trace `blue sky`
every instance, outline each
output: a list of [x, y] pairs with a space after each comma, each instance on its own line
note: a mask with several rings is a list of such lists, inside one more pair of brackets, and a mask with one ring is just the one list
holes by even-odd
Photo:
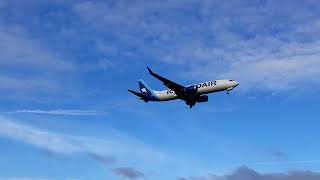
[[[309, 180], [318, 179], [320, 170], [320, 146], [316, 139], [319, 135], [318, 108], [320, 85], [320, 4], [314, 0], [297, 1], [255, 0], [246, 1], [182, 0], [150, 1], [106, 0], [102, 1], [76, 0], [55, 0], [51, 1], [31, 0], [26, 1], [10, 0], [0, 0], [0, 117], [0, 145], [1, 149], [0, 168], [0, 180], [48, 179], [53, 180], [111, 179], [115, 180], [132, 179], [161, 180], [165, 179], [194, 180], [241, 180], [242, 174], [256, 174], [257, 179], [271, 179], [276, 172], [289, 180], [299, 177]], [[126, 89], [137, 89], [137, 80], [142, 78], [154, 89], [166, 88], [147, 74], [146, 66], [150, 66], [157, 72], [181, 84], [187, 84], [217, 79], [237, 79], [241, 84], [228, 97], [224, 92], [210, 95], [208, 103], [199, 104], [190, 110], [181, 100], [163, 103], [144, 103], [129, 94]]]

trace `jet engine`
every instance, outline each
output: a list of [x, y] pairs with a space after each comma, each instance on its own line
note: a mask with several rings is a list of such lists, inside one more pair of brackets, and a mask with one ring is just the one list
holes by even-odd
[[203, 102], [207, 102], [208, 100], [208, 96], [206, 95], [201, 95], [203, 96], [199, 96], [196, 100], [196, 102], [200, 103]]
[[188, 86], [190, 87], [186, 87], [184, 90], [186, 93], [191, 94], [198, 92], [197, 91], [194, 86]]

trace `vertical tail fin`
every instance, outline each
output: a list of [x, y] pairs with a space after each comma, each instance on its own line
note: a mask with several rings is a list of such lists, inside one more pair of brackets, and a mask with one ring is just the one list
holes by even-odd
[[158, 98], [155, 94], [153, 90], [141, 79], [139, 81], [139, 86], [141, 94], [145, 95], [147, 98], [151, 100], [158, 99]]
[[139, 86], [141, 94], [146, 95], [151, 95], [152, 94], [152, 90], [150, 88], [144, 81], [140, 79], [139, 82]]

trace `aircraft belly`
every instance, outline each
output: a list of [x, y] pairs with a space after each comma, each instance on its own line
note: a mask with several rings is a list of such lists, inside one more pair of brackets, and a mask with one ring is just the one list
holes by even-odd
[[172, 100], [177, 98], [177, 95], [174, 93], [168, 93], [170, 94], [164, 93], [159, 93], [158, 95], [157, 93], [157, 97], [158, 97], [160, 101], [165, 101]]

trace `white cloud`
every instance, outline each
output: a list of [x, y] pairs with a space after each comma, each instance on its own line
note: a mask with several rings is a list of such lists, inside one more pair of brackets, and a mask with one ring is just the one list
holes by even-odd
[[[1, 84], [0, 91], [5, 91], [8, 95], [8, 97], [29, 97], [40, 94], [50, 94], [55, 93], [61, 90], [62, 79], [62, 75], [73, 71], [75, 67], [73, 63], [63, 60], [62, 57], [56, 52], [52, 52], [48, 46], [41, 42], [39, 38], [36, 38], [26, 31], [24, 27], [16, 25], [7, 25], [0, 28], [0, 67], [2, 70], [0, 73], [0, 82]], [[67, 79], [63, 76], [64, 82]]]
[[74, 67], [71, 63], [64, 61], [55, 53], [51, 52], [38, 40], [26, 33], [23, 27], [15, 26], [8, 26], [5, 28], [0, 28], [0, 51], [1, 55], [0, 66], [10, 68], [26, 68], [34, 70], [39, 70], [39, 69], [48, 71], [57, 70], [70, 70]]
[[303, 160], [299, 161], [282, 161], [266, 162], [261, 162], [251, 163], [251, 165], [264, 165], [262, 166], [267, 165], [283, 165], [298, 164], [319, 164], [320, 162], [320, 160]]
[[158, 160], [166, 158], [166, 155], [156, 150], [133, 138], [124, 135], [120, 133], [113, 130], [109, 130], [110, 136], [102, 138], [96, 138], [70, 135], [52, 132], [45, 130], [40, 129], [27, 125], [22, 124], [10, 119], [4, 117], [0, 117], [0, 136], [6, 138], [19, 141], [40, 148], [56, 153], [68, 154], [83, 153], [95, 154], [103, 156], [111, 156], [122, 160], [134, 158], [136, 159], [153, 160]]
[[[45, 37], [32, 36], [33, 33], [25, 31], [21, 26], [3, 26], [0, 30], [0, 51], [1, 55], [0, 66], [6, 68], [20, 68], [34, 70], [43, 70], [42, 73], [29, 74], [26, 80], [54, 71], [68, 71], [74, 69], [85, 71], [103, 70], [115, 67], [124, 67], [133, 58], [148, 59], [148, 64], [152, 65], [150, 61], [163, 64], [168, 67], [179, 66], [180, 71], [175, 73], [180, 74], [183, 78], [187, 77], [193, 80], [223, 78], [234, 78], [241, 82], [240, 88], [246, 90], [253, 88], [265, 90], [285, 90], [299, 88], [303, 84], [310, 86], [316, 86], [320, 83], [315, 77], [319, 75], [317, 70], [319, 66], [318, 60], [320, 39], [318, 33], [320, 27], [318, 19], [308, 7], [313, 6], [315, 2], [293, 3], [286, 1], [281, 3], [272, 1], [260, 2], [218, 2], [207, 0], [201, 1], [189, 0], [181, 1], [173, 0], [166, 2], [147, 2], [138, 0], [133, 3], [125, 0], [120, 0], [113, 3], [90, 1], [79, 1], [57, 2], [72, 8], [61, 13], [72, 21], [76, 19], [77, 23], [69, 26], [56, 33], [71, 32], [71, 36], [58, 36], [76, 42], [80, 44], [85, 44], [89, 38], [92, 45], [94, 61], [69, 62], [59, 53], [53, 50]], [[49, 77], [37, 78], [31, 83], [21, 78], [6, 73], [0, 81], [8, 83], [0, 88], [12, 86], [11, 90], [18, 90], [22, 84], [27, 84], [34, 89], [44, 89], [59, 86], [61, 79], [57, 78], [60, 74], [56, 73]], [[78, 57], [70, 52], [70, 57]], [[31, 16], [38, 16], [37, 12]], [[48, 22], [55, 26], [55, 22]], [[34, 1], [34, 5], [40, 2]], [[34, 6], [30, 6], [28, 12]], [[41, 42], [41, 38], [46, 40]], [[37, 17], [33, 18], [40, 21]]]
[[0, 83], [1, 85], [0, 90], [5, 91], [8, 93], [12, 93], [14, 92], [19, 93], [23, 92], [25, 93], [37, 91], [47, 92], [54, 92], [58, 90], [59, 86], [56, 81], [49, 79], [38, 77], [34, 77], [16, 76], [12, 76], [4, 74], [3, 73], [0, 77]]
[[[287, 2], [279, 3], [269, 2], [259, 3], [229, 2], [191, 1], [172, 1], [164, 3], [138, 1], [133, 4], [118, 1], [113, 4], [98, 2], [83, 2], [74, 4], [74, 9], [84, 21], [90, 25], [89, 29], [99, 32], [106, 32], [114, 38], [113, 53], [124, 52], [131, 48], [133, 54], [150, 57], [154, 60], [183, 67], [184, 72], [178, 73], [195, 80], [221, 78], [233, 78], [241, 81], [241, 88], [245, 90], [253, 88], [261, 90], [286, 90], [298, 88], [303, 84], [318, 85], [319, 68], [320, 38], [318, 34], [319, 26], [318, 18], [315, 18], [307, 7], [314, 5], [311, 1], [303, 4], [290, 2], [290, 7]], [[96, 41], [102, 46], [110, 47], [109, 41], [102, 38]], [[291, 15], [292, 10], [296, 11], [295, 15]]]
[[294, 46], [292, 44], [284, 45], [277, 53], [272, 53], [269, 51], [265, 53], [259, 53], [248, 55], [241, 55], [238, 57], [238, 61], [233, 62], [227, 70], [226, 72], [223, 72], [218, 76], [238, 79], [245, 88], [246, 89], [254, 88], [258, 89], [281, 90], [287, 90], [301, 88], [303, 84], [315, 85], [320, 83], [320, 79], [318, 78], [320, 75], [320, 63], [319, 59], [320, 55], [319, 43], [310, 43], [298, 44]]
[[53, 180], [49, 178], [41, 178], [27, 177], [0, 177], [0, 180]]

